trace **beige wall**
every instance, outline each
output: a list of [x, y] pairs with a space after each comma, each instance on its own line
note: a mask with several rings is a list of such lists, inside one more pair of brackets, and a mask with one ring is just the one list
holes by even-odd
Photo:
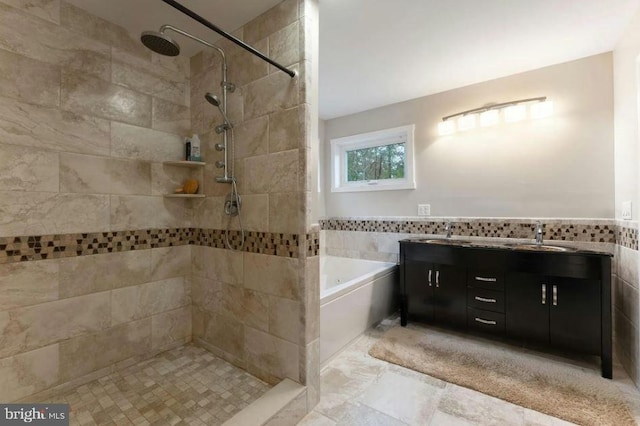
[[[324, 172], [326, 216], [416, 216], [418, 203], [430, 203], [432, 216], [483, 217], [543, 217], [612, 218], [614, 214], [614, 181], [612, 55], [608, 53], [511, 76], [327, 121]], [[417, 190], [381, 191], [363, 193], [330, 193], [329, 139], [404, 125], [415, 123], [415, 157]], [[437, 124], [443, 116], [488, 104], [538, 96], [547, 96], [554, 101], [555, 113], [551, 119], [505, 124], [447, 137], [437, 136]]]
[[[164, 200], [162, 196], [185, 177], [184, 171], [163, 167], [160, 161], [181, 159], [183, 136], [190, 128], [189, 97], [189, 62], [183, 59], [168, 60], [152, 54], [124, 30], [64, 2], [29, 2], [1, 1], [0, 6], [0, 237], [128, 230], [185, 226], [185, 202]], [[116, 363], [131, 362], [190, 340], [191, 331], [189, 267], [191, 246], [180, 246], [56, 259], [0, 264], [0, 401], [9, 402], [55, 385], [110, 371]]]
[[[621, 202], [632, 200], [634, 221], [630, 224], [637, 228], [639, 203], [638, 184], [638, 136], [638, 98], [640, 78], [638, 60], [640, 56], [640, 11], [634, 17], [614, 51], [614, 100], [615, 152], [615, 178], [616, 218], [621, 218]], [[616, 256], [619, 262], [615, 280], [614, 305], [614, 330], [617, 356], [636, 384], [640, 386], [640, 301], [638, 272], [639, 268], [639, 258], [638, 251], [619, 247]]]

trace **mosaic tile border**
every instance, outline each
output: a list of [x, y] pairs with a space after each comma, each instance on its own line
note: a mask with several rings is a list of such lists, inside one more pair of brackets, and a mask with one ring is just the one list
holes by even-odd
[[618, 226], [616, 240], [618, 245], [631, 249], [635, 250], [639, 250], [639, 245], [638, 240], [639, 232], [637, 228], [631, 228], [622, 226]]
[[[608, 223], [586, 223], [588, 220], [578, 220], [573, 223], [569, 220], [550, 221], [544, 224], [545, 240], [586, 242], [615, 243], [638, 251], [638, 229], [615, 224], [614, 222]], [[447, 220], [375, 219], [332, 218], [319, 221], [321, 230], [372, 232], [428, 234], [444, 234]], [[521, 220], [499, 219], [492, 220], [480, 219], [451, 220], [455, 236], [494, 238], [532, 238], [535, 231], [535, 222]]]
[[[242, 252], [265, 254], [295, 258], [299, 257], [300, 237], [296, 234], [274, 233], [251, 231], [245, 231], [245, 240]], [[194, 244], [202, 246], [227, 249], [225, 238], [226, 230], [216, 229], [197, 229]], [[229, 232], [229, 241], [231, 246], [235, 249], [239, 249], [241, 242], [241, 232], [233, 230]]]
[[[0, 237], [0, 264], [81, 256], [126, 251], [185, 245], [198, 245], [226, 249], [225, 230], [219, 229], [185, 228], [166, 228], [86, 233], [37, 235], [29, 236]], [[639, 232], [637, 228], [611, 224], [570, 223], [566, 220], [555, 223], [545, 224], [545, 240], [614, 243], [638, 251]], [[320, 251], [319, 231], [302, 234], [293, 234], [246, 231], [243, 252], [255, 253], [295, 258], [317, 256]], [[446, 221], [367, 219], [334, 219], [320, 220], [320, 229], [325, 230], [424, 234], [443, 234]], [[535, 223], [504, 220], [460, 220], [452, 222], [455, 235], [490, 238], [531, 238], [535, 229]], [[230, 231], [230, 243], [235, 250], [240, 247], [241, 231]]]
[[[58, 234], [5, 237], [0, 237], [0, 264], [72, 257], [165, 247], [187, 245], [198, 245], [226, 249], [225, 234], [227, 230], [217, 229], [185, 228], [168, 228], [87, 233]], [[319, 232], [299, 235], [293, 234], [246, 231], [243, 252], [256, 253], [294, 258], [319, 255]], [[234, 249], [239, 249], [241, 238], [241, 231], [230, 231], [229, 241]], [[304, 247], [304, 254], [299, 250]], [[301, 236], [304, 240], [301, 244]]]

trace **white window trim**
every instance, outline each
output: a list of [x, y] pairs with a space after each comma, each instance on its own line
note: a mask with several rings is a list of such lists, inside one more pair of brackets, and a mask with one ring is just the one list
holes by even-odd
[[[404, 126], [339, 138], [331, 140], [331, 160], [332, 192], [350, 192], [416, 189], [414, 167], [414, 136], [415, 124]], [[405, 177], [401, 179], [385, 179], [372, 181], [346, 182], [346, 151], [351, 150], [392, 144], [395, 140], [405, 141]]]

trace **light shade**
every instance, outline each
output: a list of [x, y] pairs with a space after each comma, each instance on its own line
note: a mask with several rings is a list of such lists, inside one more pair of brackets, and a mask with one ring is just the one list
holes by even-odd
[[486, 127], [498, 124], [500, 119], [499, 110], [495, 109], [493, 110], [489, 110], [485, 111], [480, 114], [480, 124], [482, 127]]
[[516, 104], [518, 105], [513, 105], [505, 108], [504, 113], [504, 117], [506, 122], [515, 122], [520, 121], [526, 118], [527, 112], [526, 105], [520, 104]]
[[440, 136], [445, 136], [450, 135], [454, 133], [456, 129], [456, 124], [454, 120], [448, 120], [446, 121], [441, 121], [438, 125], [438, 131]]
[[458, 118], [457, 125], [458, 123], [458, 130], [461, 131], [467, 131], [475, 128], [476, 126], [476, 115], [474, 114], [470, 114], [468, 115], [464, 115]]
[[539, 102], [531, 105], [530, 110], [530, 114], [532, 119], [536, 119], [550, 117], [553, 113], [553, 102], [548, 100], [543, 102]]

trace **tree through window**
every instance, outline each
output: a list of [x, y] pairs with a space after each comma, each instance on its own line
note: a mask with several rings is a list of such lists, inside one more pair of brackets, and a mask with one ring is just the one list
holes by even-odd
[[400, 127], [345, 137], [331, 140], [332, 166], [332, 192], [369, 191], [374, 190], [415, 189], [413, 154], [413, 143], [414, 125]]

